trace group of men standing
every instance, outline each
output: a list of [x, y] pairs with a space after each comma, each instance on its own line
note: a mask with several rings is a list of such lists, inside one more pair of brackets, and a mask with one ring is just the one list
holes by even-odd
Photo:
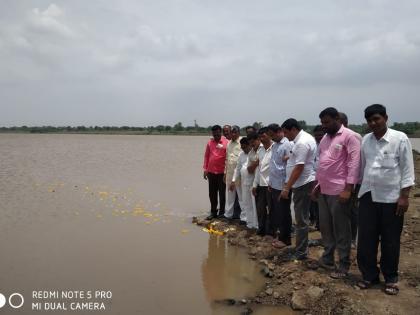
[[[347, 117], [332, 107], [325, 108], [319, 115], [321, 125], [314, 129], [315, 137], [303, 130], [296, 119], [288, 119], [280, 126], [274, 123], [256, 130], [252, 127], [246, 127], [247, 137], [240, 137], [240, 127], [216, 125], [212, 127], [213, 138], [207, 143], [204, 161], [204, 178], [208, 179], [211, 213], [208, 219], [219, 218], [231, 220], [237, 219], [248, 227], [256, 230], [259, 235], [270, 235], [274, 237], [273, 246], [279, 248], [291, 245], [291, 231], [292, 227], [291, 204], [293, 199], [295, 219], [295, 247], [289, 259], [304, 260], [308, 255], [308, 237], [310, 217], [320, 229], [324, 251], [319, 260], [319, 265], [331, 271], [331, 277], [337, 279], [347, 278], [349, 272], [351, 247], [358, 227], [357, 258], [358, 266], [362, 274], [362, 279], [357, 285], [364, 290], [379, 282], [379, 269], [377, 265], [378, 246], [381, 242], [380, 268], [385, 280], [385, 293], [398, 294], [398, 268], [403, 216], [408, 207], [408, 197], [410, 189], [414, 184], [414, 166], [410, 141], [404, 133], [388, 128], [386, 108], [378, 103], [367, 107], [364, 112], [367, 123], [371, 132], [362, 137], [347, 127]], [[337, 265], [334, 258], [336, 249], [339, 259]]]

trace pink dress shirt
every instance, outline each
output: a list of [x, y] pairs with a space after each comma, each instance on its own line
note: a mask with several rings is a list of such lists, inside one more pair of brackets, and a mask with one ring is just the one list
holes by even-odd
[[316, 175], [322, 194], [331, 195], [339, 195], [345, 188], [345, 184], [356, 184], [359, 182], [360, 158], [361, 143], [355, 132], [342, 126], [337, 133], [333, 136], [326, 134], [322, 139], [319, 145], [319, 163]]
[[219, 142], [216, 142], [213, 138], [207, 143], [204, 158], [204, 162], [203, 167], [204, 171], [211, 173], [218, 174], [223, 174], [225, 170], [226, 149], [229, 141], [224, 137], [222, 136]]

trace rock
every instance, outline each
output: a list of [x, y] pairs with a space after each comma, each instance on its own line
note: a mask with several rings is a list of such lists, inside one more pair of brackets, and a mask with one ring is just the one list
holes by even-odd
[[216, 303], [227, 305], [229, 306], [237, 304], [235, 303], [237, 302], [233, 299], [225, 299], [221, 300], [215, 300], [215, 304]]
[[248, 307], [249, 308], [247, 308], [242, 312], [239, 314], [244, 315], [249, 315], [253, 313], [253, 310], [252, 309]]
[[258, 253], [258, 249], [256, 247], [252, 247], [250, 250], [250, 254], [252, 255], [256, 255]]
[[193, 224], [197, 224], [198, 222], [198, 218], [194, 216], [192, 218], [192, 222]]
[[271, 271], [270, 271], [268, 267], [264, 267], [261, 271], [264, 275], [266, 277], [270, 278], [274, 277], [274, 273]]
[[273, 292], [273, 297], [277, 299], [281, 296], [280, 295], [278, 292]]
[[239, 302], [242, 304], [247, 304], [248, 302], [249, 301], [245, 299], [241, 299]]
[[269, 235], [265, 235], [263, 238], [263, 241], [267, 243], [271, 243], [273, 240], [274, 239], [273, 236]]
[[246, 238], [247, 236], [247, 234], [248, 232], [244, 230], [244, 231], [239, 232], [238, 235], [239, 238]]
[[291, 304], [292, 302], [292, 309], [295, 310], [303, 310], [307, 309], [307, 300], [306, 296], [303, 291], [294, 291], [292, 297]]
[[238, 243], [239, 246], [246, 247], [248, 246], [248, 243], [246, 239], [244, 238], [245, 239], [240, 239]]
[[272, 288], [268, 288], [265, 292], [267, 295], [271, 296], [273, 293], [273, 289]]
[[315, 301], [319, 299], [323, 294], [324, 293], [324, 289], [321, 288], [316, 286], [312, 286], [307, 289], [306, 293], [311, 300]]
[[270, 262], [267, 266], [270, 270], [274, 270], [275, 268], [275, 264], [271, 263]]

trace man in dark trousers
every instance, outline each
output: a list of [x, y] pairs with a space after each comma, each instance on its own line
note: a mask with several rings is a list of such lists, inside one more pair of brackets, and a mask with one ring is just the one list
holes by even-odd
[[209, 195], [211, 206], [211, 214], [206, 218], [210, 220], [218, 216], [217, 210], [218, 200], [218, 194], [219, 196], [220, 207], [219, 214], [222, 217], [225, 211], [226, 193], [226, 185], [224, 181], [224, 177], [226, 152], [228, 141], [225, 137], [222, 137], [222, 128], [218, 125], [214, 125], [212, 128], [212, 133], [213, 137], [207, 142], [204, 158], [203, 170], [204, 170], [203, 176], [205, 180], [208, 180], [209, 188]]
[[[368, 289], [371, 285], [379, 282], [379, 274], [381, 270], [385, 280], [385, 294], [395, 295], [399, 293], [398, 280], [398, 269], [400, 249], [400, 237], [403, 226], [404, 214], [407, 210], [409, 205], [409, 192], [414, 183], [414, 168], [411, 144], [407, 136], [403, 133], [387, 127], [388, 118], [385, 106], [378, 104], [372, 104], [365, 109], [365, 117], [369, 127], [372, 132], [364, 136], [362, 141], [361, 158], [361, 170], [363, 176], [359, 194], [360, 201], [359, 210], [359, 223], [357, 255], [358, 266], [362, 274], [363, 280], [357, 284], [361, 289]], [[377, 265], [378, 242], [381, 243], [380, 271]]]

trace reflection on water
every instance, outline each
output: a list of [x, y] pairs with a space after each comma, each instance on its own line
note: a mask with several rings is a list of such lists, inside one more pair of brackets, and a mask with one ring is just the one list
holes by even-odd
[[257, 265], [252, 260], [248, 259], [244, 251], [236, 247], [229, 246], [225, 240], [217, 236], [210, 235], [208, 243], [208, 256], [202, 264], [202, 277], [207, 299], [210, 302], [217, 300], [228, 298], [235, 298], [233, 299], [243, 298], [254, 294], [259, 289], [263, 287], [264, 279], [260, 273]]

